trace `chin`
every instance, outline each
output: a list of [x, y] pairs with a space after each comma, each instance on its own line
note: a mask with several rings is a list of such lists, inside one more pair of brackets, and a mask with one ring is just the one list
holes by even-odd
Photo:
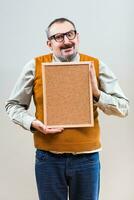
[[68, 62], [72, 61], [74, 57], [75, 57], [77, 53], [68, 53], [68, 54], [60, 56], [58, 56], [59, 60], [63, 62]]
[[69, 60], [73, 59], [76, 55], [77, 54], [73, 52], [72, 54], [71, 52], [63, 56], [65, 60], [66, 59]]
[[74, 56], [75, 55], [71, 53], [69, 54], [63, 56], [63, 57], [68, 59], [69, 58]]

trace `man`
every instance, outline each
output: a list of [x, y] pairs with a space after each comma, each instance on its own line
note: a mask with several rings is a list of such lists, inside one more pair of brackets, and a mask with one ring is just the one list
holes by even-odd
[[[100, 137], [100, 129], [98, 119], [98, 113], [97, 108], [99, 108], [105, 113], [109, 115], [115, 115], [121, 117], [127, 116], [128, 112], [128, 100], [123, 93], [114, 75], [108, 67], [98, 59], [79, 53], [79, 35], [73, 22], [65, 18], [60, 18], [51, 22], [47, 29], [47, 35], [48, 39], [47, 44], [52, 52], [52, 54], [45, 55], [37, 57], [26, 64], [18, 81], [10, 97], [6, 103], [6, 110], [12, 120], [24, 128], [33, 132], [35, 148], [36, 148], [36, 159], [35, 168], [37, 185], [39, 197], [40, 200], [67, 200], [68, 192], [70, 200], [99, 200], [100, 170], [99, 151], [101, 150]], [[43, 110], [42, 89], [41, 66], [42, 62], [60, 62], [93, 61], [94, 65], [91, 67], [90, 72], [93, 95], [94, 103], [94, 127], [90, 128], [47, 128], [43, 122]], [[36, 111], [35, 117], [30, 115], [27, 111], [31, 100], [33, 94]]]

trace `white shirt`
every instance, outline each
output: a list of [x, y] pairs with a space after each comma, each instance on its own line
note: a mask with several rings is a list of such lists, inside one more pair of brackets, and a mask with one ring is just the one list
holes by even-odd
[[[35, 117], [28, 113], [28, 109], [30, 105], [32, 94], [33, 96], [33, 86], [35, 74], [35, 59], [32, 59], [25, 65], [19, 78], [9, 98], [6, 103], [5, 107], [8, 114], [11, 120], [22, 127], [27, 130], [30, 130], [31, 124]], [[99, 61], [99, 85], [101, 93], [100, 97], [98, 102], [95, 103], [101, 111], [102, 110], [105, 114], [110, 115], [115, 115], [120, 117], [124, 117], [127, 116], [128, 112], [129, 103], [123, 92], [120, 87], [117, 79], [113, 73], [108, 66], [101, 61]], [[74, 60], [75, 62], [80, 60], [79, 53]], [[52, 61], [55, 62], [59, 61], [55, 56]]]

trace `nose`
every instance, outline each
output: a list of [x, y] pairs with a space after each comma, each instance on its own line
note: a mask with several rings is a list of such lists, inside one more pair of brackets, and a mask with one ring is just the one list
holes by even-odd
[[64, 35], [64, 44], [68, 44], [69, 43], [70, 45], [70, 40], [68, 39], [66, 35]]

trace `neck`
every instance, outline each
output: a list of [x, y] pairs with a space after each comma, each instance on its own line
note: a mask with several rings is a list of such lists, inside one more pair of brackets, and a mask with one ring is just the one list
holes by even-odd
[[57, 62], [70, 62], [79, 61], [79, 55], [77, 52], [76, 54], [69, 57], [68, 58], [58, 57], [53, 54], [54, 61]]

